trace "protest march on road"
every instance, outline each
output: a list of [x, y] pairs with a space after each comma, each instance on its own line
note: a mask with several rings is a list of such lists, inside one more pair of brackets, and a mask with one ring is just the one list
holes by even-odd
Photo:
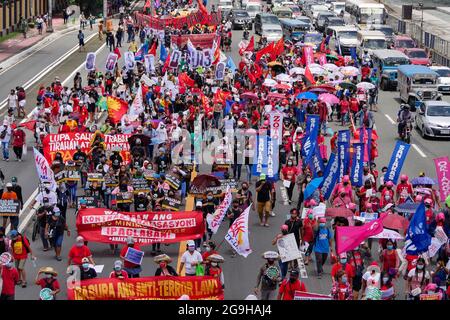
[[[377, 103], [382, 76], [366, 49], [354, 47], [346, 56], [340, 45], [332, 45], [332, 36], [322, 31], [316, 44], [283, 34], [274, 42], [256, 34], [238, 41], [240, 61], [233, 59], [232, 50], [236, 35], [228, 12], [202, 1], [147, 1], [142, 11], [122, 8], [118, 25], [98, 26], [100, 40], [106, 32], [107, 59], [102, 59], [94, 52], [78, 52], [86, 56], [83, 72], [76, 72], [67, 84], [56, 77], [52, 83], [42, 84], [35, 101], [26, 98], [32, 94], [19, 85], [8, 94], [8, 112], [0, 129], [2, 160], [34, 166], [39, 180], [37, 197], [25, 200], [14, 172], [0, 172], [1, 187], [0, 212], [4, 222], [0, 230], [1, 300], [19, 300], [22, 293], [35, 285], [40, 288], [35, 300], [225, 300], [229, 291], [240, 293], [232, 299], [259, 300], [449, 300], [450, 166], [448, 148], [442, 147], [440, 156], [433, 159], [435, 172], [417, 172], [416, 176], [405, 175], [404, 163], [411, 156], [410, 123], [413, 116], [411, 105], [402, 102], [397, 121], [389, 134], [395, 137], [389, 148], [379, 148], [382, 138], [374, 117], [383, 107]], [[252, 271], [252, 286], [227, 279], [241, 272], [240, 267]], [[295, 6], [305, 13], [306, 6], [293, 4], [264, 5], [267, 14]], [[30, 224], [21, 230], [21, 211], [33, 214]], [[36, 259], [39, 254], [52, 258], [46, 266]], [[245, 263], [258, 254], [258, 267]], [[145, 266], [149, 260], [157, 266], [153, 273]], [[107, 254], [110, 265], [96, 262]], [[320, 283], [321, 291], [311, 289], [311, 283]], [[34, 110], [26, 117], [25, 107]], [[389, 162], [380, 161], [381, 152]], [[34, 141], [31, 150], [26, 139]]]

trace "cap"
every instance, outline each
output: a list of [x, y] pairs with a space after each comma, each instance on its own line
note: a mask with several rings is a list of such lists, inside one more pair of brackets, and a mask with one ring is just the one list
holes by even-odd
[[319, 219], [319, 223], [326, 223], [326, 218], [323, 217]]
[[76, 239], [76, 242], [84, 242], [84, 238], [82, 236], [78, 236]]
[[290, 271], [290, 275], [295, 276], [299, 276], [299, 271], [297, 269], [293, 269]]
[[118, 260], [117, 259], [114, 263], [114, 269], [122, 269], [122, 261]]
[[343, 182], [349, 182], [350, 181], [350, 177], [348, 175], [344, 175], [342, 179]]
[[18, 231], [17, 230], [13, 230], [11, 231], [10, 232], [10, 237], [12, 238], [18, 236]]
[[450, 194], [446, 197], [445, 202], [446, 206], [449, 207], [450, 207]]
[[422, 201], [423, 198], [422, 195], [418, 195], [415, 197], [415, 201], [418, 202]]
[[262, 173], [261, 175], [260, 173], [260, 180], [265, 180], [266, 178], [266, 174]]
[[195, 248], [195, 242], [192, 240], [188, 240], [187, 243], [188, 248], [189, 247], [193, 247], [194, 246]]
[[308, 209], [307, 212], [308, 216], [310, 214], [313, 214], [313, 209]]
[[127, 244], [134, 244], [135, 242], [133, 238], [134, 237], [128, 236], [126, 240]]
[[281, 230], [284, 231], [288, 231], [289, 229], [288, 225], [284, 224], [281, 226]]
[[438, 221], [445, 220], [445, 216], [443, 212], [441, 212], [437, 214], [436, 219]]
[[317, 204], [317, 202], [313, 199], [312, 198], [309, 202], [309, 205], [312, 206], [316, 206]]
[[431, 205], [432, 204], [432, 200], [429, 198], [425, 199], [424, 202], [426, 204], [430, 204]]
[[7, 188], [12, 188], [13, 187], [12, 183], [8, 182], [6, 185]]
[[339, 255], [339, 258], [343, 259], [341, 258], [347, 258], [347, 254], [346, 253], [342, 253]]
[[407, 181], [408, 180], [408, 176], [403, 174], [400, 176], [400, 180], [403, 181]]
[[394, 185], [392, 181], [387, 181], [386, 184], [386, 186], [391, 187]]
[[201, 207], [202, 205], [202, 201], [201, 200], [197, 200], [196, 205], [196, 207]]
[[89, 259], [87, 257], [83, 257], [85, 258], [82, 258], [82, 263], [89, 263]]

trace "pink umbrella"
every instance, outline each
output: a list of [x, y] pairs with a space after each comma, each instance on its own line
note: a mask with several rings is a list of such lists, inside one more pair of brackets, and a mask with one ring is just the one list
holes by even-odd
[[271, 93], [266, 97], [269, 99], [282, 99], [286, 98], [286, 95], [278, 93]]
[[289, 90], [293, 87], [290, 84], [282, 83], [275, 85], [274, 89], [275, 88], [276, 89], [285, 90]]
[[335, 95], [328, 93], [324, 93], [319, 95], [319, 101], [331, 104], [335, 104], [339, 103], [340, 100]]
[[258, 95], [257, 97], [256, 93], [250, 92], [246, 92], [240, 95], [241, 98], [245, 98], [254, 100], [258, 100]]

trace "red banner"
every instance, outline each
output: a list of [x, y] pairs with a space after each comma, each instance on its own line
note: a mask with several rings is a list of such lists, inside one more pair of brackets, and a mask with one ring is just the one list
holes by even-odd
[[303, 49], [303, 54], [304, 62], [305, 66], [307, 66], [314, 63], [314, 52], [312, 47], [309, 46], [305, 46], [301, 49]]
[[171, 42], [175, 44], [180, 48], [184, 47], [187, 43], [189, 39], [190, 40], [195, 48], [200, 47], [202, 48], [200, 49], [208, 49], [212, 48], [214, 39], [215, 39], [216, 35], [215, 33], [212, 33], [208, 34], [194, 34], [184, 35], [172, 36], [171, 38]]
[[69, 286], [67, 292], [68, 300], [175, 300], [179, 298], [183, 295], [188, 295], [191, 300], [224, 300], [224, 295], [223, 290], [219, 279], [209, 276], [180, 277], [170, 276], [157, 276], [153, 277], [133, 278], [122, 280], [112, 278], [100, 278], [80, 281], [80, 285]]
[[187, 16], [181, 17], [173, 17], [159, 18], [137, 12], [135, 15], [136, 20], [139, 25], [146, 25], [153, 29], [162, 30], [167, 26], [171, 26], [177, 29], [182, 29], [185, 24], [190, 28], [197, 24], [208, 24], [208, 26], [214, 26], [218, 25], [221, 21], [221, 12], [212, 13], [206, 16], [199, 11], [198, 11]]
[[118, 212], [109, 210], [105, 208], [81, 209], [77, 216], [76, 225], [78, 234], [84, 237], [86, 241], [92, 241], [113, 244], [126, 243], [126, 238], [131, 235], [139, 245], [149, 245], [155, 243], [175, 243], [187, 240], [201, 238], [205, 230], [205, 226], [202, 212], [198, 211], [170, 212]]
[[[61, 153], [64, 161], [72, 160], [77, 146], [80, 146], [82, 151], [88, 154], [90, 150], [90, 144], [93, 134], [94, 133], [65, 133], [61, 134], [50, 134], [45, 137], [43, 142], [44, 154], [45, 157], [50, 164], [52, 163], [57, 152]], [[130, 147], [128, 141], [129, 134], [118, 134], [114, 135], [104, 135], [104, 140], [107, 150], [117, 149], [121, 150], [121, 156], [127, 164], [130, 160]]]

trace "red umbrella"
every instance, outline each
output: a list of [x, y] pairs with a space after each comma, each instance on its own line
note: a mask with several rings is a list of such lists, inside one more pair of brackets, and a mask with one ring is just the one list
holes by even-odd
[[241, 98], [246, 98], [254, 100], [258, 100], [259, 99], [256, 93], [250, 92], [246, 92], [240, 95]]
[[397, 214], [390, 214], [388, 215], [383, 220], [383, 226], [390, 229], [401, 230], [399, 229], [406, 230], [408, 229], [409, 223], [407, 219]]
[[271, 93], [266, 97], [269, 99], [282, 99], [286, 98], [286, 95], [278, 93]]
[[293, 87], [291, 85], [283, 83], [282, 83], [275, 85], [275, 87], [274, 88], [282, 90], [289, 90]]
[[220, 180], [216, 177], [212, 175], [204, 174], [202, 174], [195, 177], [190, 186], [190, 193], [195, 194], [202, 194], [206, 192], [207, 188], [212, 187], [217, 187], [221, 186]]
[[327, 208], [325, 212], [325, 216], [328, 217], [345, 217], [345, 218], [354, 216], [353, 215], [353, 213], [350, 209], [346, 208]]
[[313, 86], [308, 87], [305, 91], [316, 92], [327, 92], [332, 93], [336, 91], [336, 88], [333, 86], [325, 84], [321, 85]]

